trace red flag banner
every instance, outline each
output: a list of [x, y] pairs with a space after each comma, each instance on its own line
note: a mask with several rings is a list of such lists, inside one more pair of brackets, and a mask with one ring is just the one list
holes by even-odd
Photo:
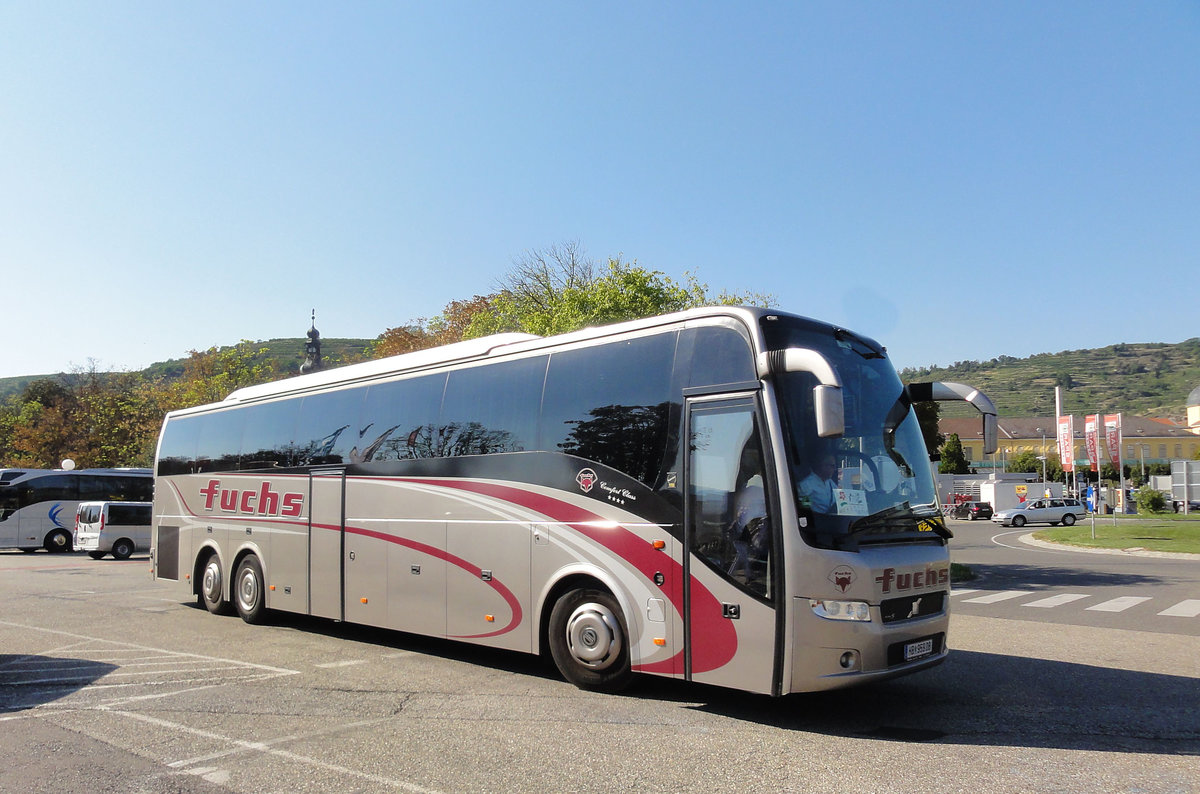
[[1099, 462], [1099, 447], [1100, 415], [1087, 415], [1085, 418], [1085, 443], [1090, 465], [1091, 471], [1099, 471], [1100, 467]]
[[1105, 440], [1109, 459], [1115, 468], [1120, 469], [1122, 436], [1121, 419], [1121, 414], [1114, 415], [1104, 415]]
[[1073, 444], [1073, 416], [1057, 417], [1058, 447], [1061, 466], [1064, 471], [1074, 471]]

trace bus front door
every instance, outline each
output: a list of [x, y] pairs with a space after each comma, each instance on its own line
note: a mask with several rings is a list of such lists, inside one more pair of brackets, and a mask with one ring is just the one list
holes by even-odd
[[309, 549], [309, 590], [310, 598], [309, 613], [315, 616], [341, 620], [345, 619], [343, 600], [344, 499], [345, 483], [344, 472], [340, 471], [314, 472], [310, 474]]
[[754, 394], [689, 399], [687, 418], [688, 446], [685, 557], [686, 667], [689, 680], [772, 694], [776, 675], [776, 587], [774, 583], [778, 542], [770, 505], [774, 505], [760, 435], [761, 421]]

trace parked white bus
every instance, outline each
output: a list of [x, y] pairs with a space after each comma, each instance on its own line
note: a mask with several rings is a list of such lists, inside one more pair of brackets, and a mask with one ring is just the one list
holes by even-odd
[[0, 548], [19, 548], [27, 553], [42, 547], [51, 552], [71, 551], [75, 519], [78, 505], [82, 501], [151, 501], [153, 494], [153, 476], [150, 469], [115, 468], [71, 470], [0, 469]]
[[[947, 655], [950, 534], [938, 509], [929, 456], [911, 404], [914, 399], [967, 399], [984, 413], [985, 434], [994, 444], [995, 412], [988, 398], [958, 384], [903, 385], [879, 344], [842, 329], [780, 312], [719, 306], [547, 338], [501, 335], [236, 390], [224, 402], [170, 413], [158, 444], [151, 558], [157, 578], [184, 582], [211, 612], [236, 611], [253, 624], [270, 608], [551, 656], [566, 679], [585, 688], [612, 692], [640, 672], [776, 695], [837, 687], [913, 672], [940, 663]], [[825, 461], [841, 470], [840, 478], [811, 487]]]

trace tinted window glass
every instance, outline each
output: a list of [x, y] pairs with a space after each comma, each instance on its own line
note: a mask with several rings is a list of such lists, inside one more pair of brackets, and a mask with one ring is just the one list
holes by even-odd
[[41, 477], [37, 477], [18, 486], [20, 493], [19, 497], [20, 505], [24, 506], [45, 501], [68, 500], [74, 500], [78, 498], [77, 482], [78, 477], [73, 475], [52, 475]]
[[730, 383], [741, 383], [757, 379], [751, 348], [744, 334], [733, 328], [721, 326], [708, 326], [683, 330], [680, 342], [682, 354], [688, 362], [684, 376], [684, 387], [701, 387]]
[[537, 449], [537, 422], [546, 367], [547, 357], [541, 356], [451, 372], [437, 430], [432, 439], [432, 448], [437, 457], [486, 454]]
[[166, 476], [191, 473], [195, 471], [198, 435], [203, 417], [186, 417], [170, 420], [164, 427], [158, 451], [158, 465], [157, 472], [159, 476]]
[[153, 481], [149, 476], [142, 477], [126, 475], [94, 475], [83, 474], [79, 475], [79, 500], [114, 501], [148, 501], [152, 499]]
[[196, 417], [200, 422], [197, 444], [197, 463], [196, 468], [197, 472], [227, 471], [236, 470], [240, 456], [241, 443], [245, 417], [245, 412], [237, 409], [212, 413]]
[[359, 387], [351, 389], [305, 396], [301, 404], [296, 434], [298, 465], [322, 465], [350, 463], [359, 437], [359, 419], [366, 388]]
[[108, 506], [109, 524], [132, 525], [150, 525], [151, 508], [147, 506], [131, 505], [113, 505]]
[[653, 487], [662, 463], [666, 444], [675, 340], [676, 334], [671, 333], [557, 353], [551, 358], [543, 407], [541, 445], [543, 449], [567, 453], [615, 468]]
[[258, 404], [245, 408], [246, 422], [241, 448], [240, 468], [244, 470], [292, 466], [296, 453], [293, 437], [301, 403], [298, 398], [284, 401]]
[[439, 413], [446, 382], [445, 374], [374, 385], [367, 392], [356, 462], [435, 457]]

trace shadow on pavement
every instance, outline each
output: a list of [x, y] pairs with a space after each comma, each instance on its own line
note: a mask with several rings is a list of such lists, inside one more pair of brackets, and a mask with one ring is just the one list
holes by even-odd
[[1196, 709], [1198, 684], [1195, 678], [1113, 669], [1098, 666], [956, 650], [945, 664], [914, 676], [855, 689], [799, 695], [776, 699], [712, 690], [702, 710], [790, 730], [895, 741], [1185, 755], [1200, 755], [1200, 709]]
[[1193, 580], [1174, 577], [1164, 574], [1148, 575], [1131, 572], [1119, 572], [1039, 565], [970, 563], [971, 571], [977, 575], [975, 579], [954, 583], [955, 588], [1014, 589], [1031, 590], [1118, 586], [1125, 587], [1170, 583]]
[[[912, 676], [850, 689], [773, 698], [676, 680], [639, 676], [625, 693], [611, 696], [660, 701], [736, 719], [799, 732], [890, 741], [1184, 755], [1200, 755], [1200, 711], [1197, 707], [1197, 679], [990, 653], [955, 650], [944, 664]], [[295, 615], [269, 613], [273, 625], [447, 658], [527, 676], [560, 679], [553, 665], [541, 657], [434, 638]]]
[[116, 665], [84, 659], [52, 657], [36, 655], [0, 655], [0, 714], [30, 709], [65, 697], [91, 684], [116, 669]]

